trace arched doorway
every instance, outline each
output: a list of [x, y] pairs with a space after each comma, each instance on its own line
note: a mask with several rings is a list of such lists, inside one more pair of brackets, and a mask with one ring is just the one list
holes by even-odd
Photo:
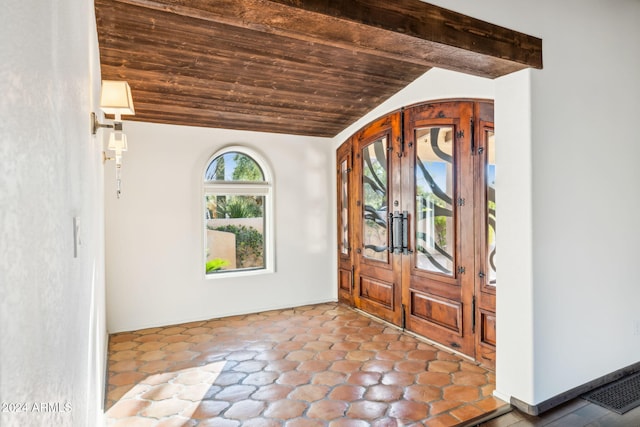
[[488, 367], [495, 367], [495, 299], [496, 291], [495, 268], [495, 153], [492, 100], [455, 99], [422, 103], [393, 112], [367, 125], [342, 144], [337, 150], [338, 193], [339, 295], [340, 300], [392, 323], [474, 358]]

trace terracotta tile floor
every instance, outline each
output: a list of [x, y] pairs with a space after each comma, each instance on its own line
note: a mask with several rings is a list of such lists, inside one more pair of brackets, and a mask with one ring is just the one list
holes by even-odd
[[205, 427], [247, 426], [328, 427], [365, 426], [451, 426], [477, 417], [506, 404], [492, 396], [495, 381], [494, 374], [461, 357], [451, 354], [339, 304], [330, 303], [116, 334], [110, 337], [108, 363], [107, 426], [194, 426]]

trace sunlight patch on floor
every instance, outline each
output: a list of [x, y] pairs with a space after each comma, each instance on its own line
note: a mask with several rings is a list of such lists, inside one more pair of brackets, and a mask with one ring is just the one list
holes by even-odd
[[112, 425], [119, 419], [128, 418], [132, 422], [131, 418], [138, 418], [141, 422], [152, 418], [180, 426], [187, 423], [191, 418], [224, 368], [226, 361], [216, 361], [203, 366], [188, 368], [177, 371], [151, 375], [136, 384], [105, 413], [109, 421], [108, 425]]

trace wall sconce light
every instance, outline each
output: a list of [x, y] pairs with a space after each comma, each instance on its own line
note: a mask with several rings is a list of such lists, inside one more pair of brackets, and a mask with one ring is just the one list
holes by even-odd
[[123, 131], [121, 115], [134, 115], [135, 113], [130, 86], [126, 81], [118, 81], [104, 80], [102, 84], [100, 107], [105, 114], [112, 114], [115, 116], [113, 124], [103, 124], [99, 122], [95, 113], [91, 112], [91, 118], [92, 134], [96, 135], [98, 128], [108, 128], [113, 130], [109, 137], [107, 149], [115, 152], [115, 157], [108, 157], [103, 153], [103, 160], [115, 160], [116, 166], [117, 197], [120, 198], [121, 188], [121, 184], [120, 171], [122, 163], [122, 153], [127, 150], [127, 138]]

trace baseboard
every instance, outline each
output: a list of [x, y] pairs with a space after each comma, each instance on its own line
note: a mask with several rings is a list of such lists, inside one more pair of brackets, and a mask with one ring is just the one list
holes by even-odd
[[510, 403], [519, 410], [533, 416], [537, 416], [553, 408], [569, 401], [597, 388], [626, 376], [640, 371], [640, 361], [633, 364], [610, 373], [548, 399], [536, 405], [532, 405], [511, 396]]
[[109, 339], [109, 335], [105, 330], [105, 336], [103, 360], [103, 367], [102, 365], [103, 370], [102, 392], [102, 400], [101, 398], [102, 405], [101, 409], [103, 413], [106, 412], [108, 396], [108, 380], [109, 376], [108, 367], [108, 351]]
[[292, 305], [289, 303], [282, 305], [273, 305], [256, 307], [245, 310], [231, 311], [219, 313], [214, 313], [207, 315], [202, 315], [193, 317], [169, 319], [160, 321], [131, 325], [124, 327], [109, 328], [108, 333], [111, 334], [131, 332], [152, 328], [163, 327], [188, 323], [221, 319], [228, 317], [262, 313], [268, 311], [294, 309], [294, 308], [328, 303], [334, 303], [338, 302], [337, 298], [323, 298], [323, 299], [299, 302]]
[[503, 394], [496, 390], [494, 390], [492, 394], [493, 394], [493, 396], [505, 402], [509, 402], [510, 400], [510, 396]]

